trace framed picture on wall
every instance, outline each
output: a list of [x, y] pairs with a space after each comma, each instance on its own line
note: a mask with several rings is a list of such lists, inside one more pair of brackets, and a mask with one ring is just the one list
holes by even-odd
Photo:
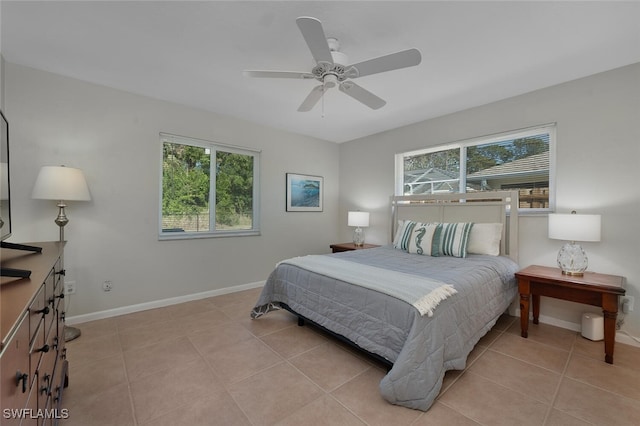
[[323, 177], [290, 173], [286, 173], [286, 211], [291, 212], [319, 212], [323, 211]]

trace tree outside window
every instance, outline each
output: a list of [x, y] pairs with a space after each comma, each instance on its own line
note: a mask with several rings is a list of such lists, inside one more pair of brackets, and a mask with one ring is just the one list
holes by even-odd
[[257, 217], [257, 173], [259, 165], [259, 156], [257, 152], [164, 134], [161, 141], [163, 145], [161, 199], [161, 223], [160, 236], [168, 238], [182, 238], [196, 236], [254, 235], [259, 232]]

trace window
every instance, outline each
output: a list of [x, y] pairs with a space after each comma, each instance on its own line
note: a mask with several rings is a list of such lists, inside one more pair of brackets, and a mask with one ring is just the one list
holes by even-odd
[[468, 140], [396, 155], [396, 194], [400, 195], [469, 192], [503, 190], [519, 190], [520, 210], [531, 211], [552, 209], [554, 204], [553, 183], [553, 172], [555, 141], [555, 125], [548, 125], [534, 128]]
[[201, 237], [255, 235], [259, 234], [258, 184], [259, 168], [259, 152], [246, 149], [218, 144], [211, 142], [165, 134], [161, 134], [162, 150], [161, 203], [160, 239], [193, 238]]

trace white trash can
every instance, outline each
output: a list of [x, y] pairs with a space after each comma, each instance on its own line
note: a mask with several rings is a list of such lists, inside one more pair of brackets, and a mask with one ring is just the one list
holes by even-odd
[[604, 319], [601, 314], [593, 313], [583, 313], [582, 318], [582, 325], [581, 332], [582, 336], [590, 340], [595, 341], [600, 341], [604, 339]]

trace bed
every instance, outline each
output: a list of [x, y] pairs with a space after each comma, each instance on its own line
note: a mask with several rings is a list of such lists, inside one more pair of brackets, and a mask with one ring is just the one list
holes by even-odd
[[377, 248], [322, 255], [303, 256], [280, 262], [268, 278], [251, 315], [256, 320], [273, 310], [285, 308], [298, 316], [300, 326], [306, 319], [386, 363], [390, 369], [380, 383], [380, 393], [390, 403], [426, 411], [439, 394], [445, 371], [465, 369], [467, 357], [477, 342], [487, 333], [516, 297], [517, 287], [514, 275], [517, 271], [518, 193], [511, 191], [483, 193], [397, 196], [391, 198], [391, 243]]

